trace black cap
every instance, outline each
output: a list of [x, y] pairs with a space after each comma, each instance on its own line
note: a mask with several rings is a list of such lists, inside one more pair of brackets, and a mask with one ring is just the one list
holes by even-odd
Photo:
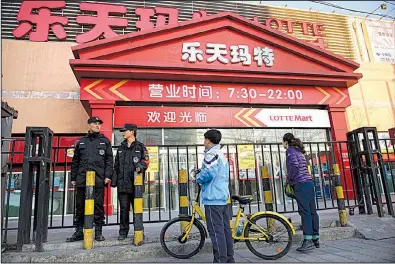
[[87, 123], [90, 124], [96, 122], [100, 122], [98, 123], [103, 124], [103, 122], [100, 118], [96, 117], [92, 117], [88, 119]]
[[137, 126], [134, 124], [125, 124], [123, 128], [120, 129], [121, 132], [127, 131], [127, 130], [131, 131], [135, 131], [137, 130]]

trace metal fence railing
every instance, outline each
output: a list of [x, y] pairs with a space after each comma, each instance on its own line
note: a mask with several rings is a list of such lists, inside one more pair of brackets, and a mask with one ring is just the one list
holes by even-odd
[[[266, 165], [269, 175], [274, 211], [282, 213], [298, 211], [296, 202], [284, 195], [284, 185], [286, 178], [286, 159], [285, 150], [280, 143], [264, 143], [262, 144], [234, 144], [222, 145], [222, 150], [229, 162], [230, 194], [251, 195], [254, 199], [247, 209], [250, 214], [265, 209], [262, 181], [262, 168]], [[178, 215], [179, 206], [178, 175], [181, 170], [189, 171], [193, 167], [200, 167], [203, 159], [204, 147], [200, 145], [164, 145], [150, 147], [151, 170], [145, 173], [143, 202], [144, 206], [143, 220], [147, 223], [164, 222]], [[355, 195], [355, 185], [348, 157], [347, 142], [305, 142], [306, 156], [314, 183], [316, 195], [317, 210], [337, 209], [333, 165], [337, 163], [340, 169], [345, 199], [346, 207], [354, 207], [357, 203]], [[69, 147], [54, 146], [52, 152], [52, 161], [50, 187], [49, 228], [72, 228], [75, 212], [75, 192], [70, 179], [70, 172], [73, 148]], [[18, 144], [23, 144], [23, 139], [9, 139], [10, 143], [10, 151], [2, 154], [9, 154], [6, 191], [6, 197], [4, 207], [4, 220], [2, 224], [3, 236], [3, 242], [7, 242], [7, 232], [11, 230], [17, 230], [18, 222], [20, 198], [20, 185], [22, 177], [22, 169], [23, 151], [15, 151]], [[105, 204], [106, 218], [105, 225], [117, 225], [119, 221], [119, 208], [117, 198], [117, 189], [112, 187], [110, 196], [109, 187], [105, 191]], [[387, 150], [388, 160], [384, 161], [388, 169], [388, 178], [391, 182], [392, 192], [394, 191], [395, 159]], [[189, 200], [195, 199], [196, 191], [195, 183], [189, 181], [187, 186]], [[114, 155], [117, 147], [113, 147]]]

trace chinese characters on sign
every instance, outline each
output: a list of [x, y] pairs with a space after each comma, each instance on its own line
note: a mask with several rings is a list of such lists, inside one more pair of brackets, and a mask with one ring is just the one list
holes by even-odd
[[[132, 107], [128, 106], [119, 106], [115, 107], [115, 114], [114, 127], [120, 127], [126, 123], [131, 123], [135, 124], [139, 127], [159, 128], [170, 127], [202, 127], [206, 128], [215, 127], [293, 127], [305, 127], [326, 128], [330, 127], [329, 115], [327, 110], [308, 109], [254, 108], [220, 107], [189, 107], [145, 106]], [[253, 168], [254, 164], [247, 153], [252, 151], [248, 148], [239, 150], [239, 158], [243, 158], [245, 166], [244, 169]]]
[[95, 40], [102, 36], [105, 38], [109, 38], [114, 37], [118, 35], [113, 31], [112, 27], [126, 28], [128, 24], [128, 20], [125, 18], [110, 17], [110, 14], [125, 15], [127, 11], [126, 7], [122, 5], [101, 4], [91, 3], [81, 3], [80, 6], [81, 11], [95, 12], [98, 15], [94, 16], [77, 15], [76, 19], [77, 23], [83, 25], [93, 25], [91, 30], [79, 35], [77, 35], [76, 40], [79, 43], [83, 43]]
[[[168, 81], [160, 81], [156, 82], [139, 80], [129, 80], [127, 83], [122, 80], [104, 80], [98, 85], [93, 84], [98, 81], [82, 79], [80, 100], [122, 100], [134, 102], [162, 102], [197, 103], [240, 103], [263, 104], [292, 104], [315, 105], [334, 105], [338, 107], [344, 107], [350, 104], [347, 88], [327, 88], [298, 86], [257, 84], [218, 83], [208, 82]], [[115, 94], [111, 87], [118, 86]], [[94, 97], [100, 94], [101, 98]]]
[[[17, 19], [20, 23], [13, 31], [13, 35], [17, 38], [21, 38], [29, 34], [30, 41], [48, 41], [50, 28], [58, 40], [67, 40], [67, 33], [64, 27], [68, 25], [68, 18], [64, 15], [53, 15], [51, 11], [58, 10], [63, 11], [66, 5], [66, 1], [56, 0], [54, 1], [23, 1], [18, 14]], [[80, 2], [80, 11], [94, 13], [94, 15], [81, 14], [76, 16], [76, 20], [77, 24], [84, 26], [88, 25], [89, 30], [77, 35], [76, 40], [79, 43], [84, 43], [103, 38], [110, 38], [118, 35], [113, 29], [126, 29], [128, 25], [127, 12], [127, 6], [120, 4], [90, 3]], [[138, 30], [142, 31], [169, 25], [177, 24], [179, 16], [179, 9], [170, 7], [162, 7], [146, 8], [138, 7], [134, 11], [138, 19], [135, 25]], [[318, 38], [314, 41], [308, 41], [321, 48], [329, 47], [324, 42], [323, 37], [325, 37], [323, 24], [272, 18], [267, 18], [264, 22], [259, 22], [257, 17], [253, 17], [253, 21], [280, 31], [284, 31], [290, 34], [294, 34], [295, 25], [300, 25], [303, 35], [312, 35]], [[231, 63], [235, 63], [242, 62], [244, 66], [249, 64], [250, 59], [244, 45], [239, 46], [232, 46], [230, 49], [232, 58]], [[208, 47], [212, 55], [212, 60], [218, 60], [227, 63], [228, 59], [220, 55], [225, 55], [222, 45]], [[192, 19], [197, 19], [208, 16], [206, 10], [201, 10], [192, 14]], [[190, 46], [191, 54], [195, 54], [196, 58], [191, 58], [202, 62], [204, 54], [193, 51], [194, 46]]]
[[[182, 44], [182, 55], [181, 60], [193, 63], [204, 60], [203, 52], [200, 48], [201, 45], [200, 42], [186, 42]], [[228, 53], [227, 46], [223, 44], [206, 43], [206, 54], [211, 55], [207, 57], [207, 62], [210, 63], [217, 61], [221, 62], [223, 64], [228, 64], [230, 60], [226, 57]], [[251, 65], [252, 57], [249, 51], [249, 47], [246, 45], [230, 45], [230, 52], [231, 58], [230, 63], [234, 64], [237, 63], [241, 63], [246, 66]], [[266, 67], [272, 67], [274, 63], [274, 54], [273, 50], [267, 47], [262, 48], [258, 46], [253, 49], [253, 60], [256, 61], [258, 66], [260, 67], [264, 64]]]
[[[21, 23], [13, 30], [13, 35], [18, 38], [24, 37], [25, 35], [29, 34], [29, 40], [39, 42], [48, 40], [49, 30], [51, 28], [56, 37], [61, 40], [65, 40], [67, 37], [64, 26], [68, 25], [68, 21], [67, 17], [61, 16], [55, 16], [51, 14], [51, 9], [60, 9], [65, 7], [66, 3], [65, 1], [24, 1], [21, 6], [18, 14], [17, 18]], [[34, 9], [38, 9], [37, 14], [33, 13]], [[33, 25], [35, 25], [35, 29], [33, 32]]]
[[176, 124], [185, 123], [207, 123], [207, 113], [203, 112], [196, 112], [184, 111], [179, 113], [179, 115], [178, 116], [176, 112], [171, 112], [171, 111], [162, 113], [164, 114], [161, 117], [161, 113], [156, 111], [151, 111], [153, 112], [147, 112], [147, 123], [178, 123]]
[[150, 162], [146, 172], [158, 172], [159, 170], [159, 148], [156, 146], [149, 146], [145, 147], [147, 148], [149, 154], [149, 158]]
[[255, 159], [254, 146], [252, 145], [239, 145], [237, 146], [238, 150], [238, 159], [239, 169], [255, 169]]
[[394, 37], [395, 27], [394, 23], [387, 22], [366, 20], [366, 26], [369, 37], [369, 41], [371, 42], [372, 51], [375, 61], [385, 63], [391, 64], [395, 64], [395, 46]]
[[150, 92], [150, 97], [153, 98], [165, 98], [163, 97], [170, 98], [193, 98], [191, 99], [200, 98], [198, 99], [205, 98], [213, 98], [212, 87], [213, 86], [199, 85], [198, 86], [194, 85], [189, 86], [187, 85], [178, 86], [175, 84], [169, 84], [168, 86], [160, 84], [148, 84], [148, 88]]
[[151, 19], [156, 13], [157, 17], [156, 22], [156, 26], [157, 28], [165, 25], [167, 17], [168, 17], [168, 24], [176, 24], [178, 21], [178, 16], [179, 12], [178, 9], [174, 8], [164, 7], [157, 7], [153, 8], [136, 8], [135, 11], [136, 15], [140, 18], [136, 23], [136, 28], [140, 29], [140, 31], [151, 29], [155, 27], [153, 22], [151, 22]]

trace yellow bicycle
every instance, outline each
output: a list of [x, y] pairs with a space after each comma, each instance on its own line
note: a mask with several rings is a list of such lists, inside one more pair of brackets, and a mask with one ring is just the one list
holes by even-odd
[[[273, 260], [280, 258], [287, 254], [291, 247], [292, 243], [292, 237], [295, 232], [294, 227], [287, 218], [275, 212], [269, 211], [258, 212], [251, 215], [244, 214], [244, 207], [250, 203], [254, 199], [250, 196], [239, 196], [233, 195], [232, 199], [239, 202], [239, 207], [235, 221], [231, 224], [232, 228], [232, 236], [235, 242], [244, 241], [251, 252], [262, 259]], [[168, 221], [161, 230], [160, 237], [161, 244], [166, 253], [178, 259], [185, 259], [190, 258], [198, 253], [203, 248], [207, 233], [206, 229], [202, 223], [195, 215], [197, 214], [206, 225], [206, 220], [205, 215], [199, 206], [200, 190], [200, 186], [198, 183], [198, 194], [193, 204], [192, 215], [181, 215]]]

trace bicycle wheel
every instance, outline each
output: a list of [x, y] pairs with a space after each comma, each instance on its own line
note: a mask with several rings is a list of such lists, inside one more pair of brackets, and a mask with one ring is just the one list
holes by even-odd
[[161, 245], [165, 252], [174, 257], [180, 259], [185, 259], [190, 258], [195, 255], [201, 250], [204, 245], [206, 234], [205, 229], [201, 222], [195, 219], [191, 230], [187, 239], [183, 240], [182, 239], [185, 234], [186, 228], [192, 219], [190, 216], [183, 216], [172, 219], [168, 222], [165, 225], [162, 229], [160, 235], [160, 239]]
[[[263, 259], [268, 260], [275, 260], [280, 258], [287, 254], [290, 249], [292, 245], [292, 231], [290, 226], [281, 218], [275, 215], [263, 214], [265, 215], [258, 215], [249, 220], [257, 226], [255, 226], [248, 222], [245, 227], [244, 236], [247, 238], [266, 238], [265, 233], [269, 238], [265, 240], [245, 240], [246, 245], [253, 254]], [[258, 230], [264, 230], [265, 234]]]

